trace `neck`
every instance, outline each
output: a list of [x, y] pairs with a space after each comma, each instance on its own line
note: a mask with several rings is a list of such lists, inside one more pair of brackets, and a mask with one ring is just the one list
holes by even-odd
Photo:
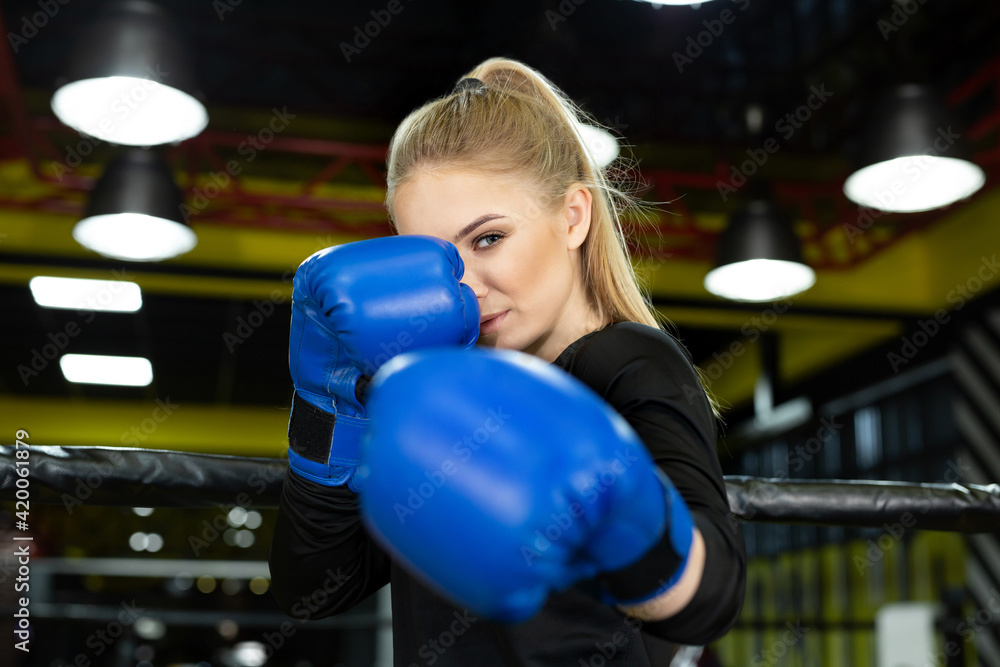
[[578, 288], [573, 291], [556, 325], [533, 345], [523, 351], [534, 355], [549, 363], [553, 362], [567, 347], [580, 338], [607, 325], [611, 321], [607, 318], [600, 318], [595, 308], [591, 306], [582, 288]]

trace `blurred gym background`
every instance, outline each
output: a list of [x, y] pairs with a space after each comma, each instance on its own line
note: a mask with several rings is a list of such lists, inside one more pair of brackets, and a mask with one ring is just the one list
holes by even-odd
[[[988, 484], [1000, 480], [1000, 311], [996, 309], [1000, 236], [1000, 48], [1000, 4], [973, 0], [714, 0], [691, 6], [665, 6], [634, 0], [368, 1], [178, 0], [119, 4], [89, 0], [3, 0], [0, 93], [0, 426], [3, 444], [13, 444], [23, 428], [31, 445], [131, 447], [282, 458], [292, 389], [286, 363], [291, 277], [301, 260], [322, 247], [390, 233], [383, 206], [385, 149], [396, 123], [486, 57], [511, 56], [539, 69], [578, 102], [608, 134], [586, 132], [596, 161], [609, 160], [622, 145], [636, 157], [645, 200], [665, 202], [656, 224], [637, 227], [635, 262], [651, 293], [725, 406], [726, 427], [717, 447], [725, 474], [794, 479], [855, 479]], [[2, 503], [2, 665], [391, 665], [388, 588], [339, 618], [304, 621], [283, 616], [268, 593], [267, 554], [275, 513], [243, 497], [205, 509], [89, 507], [86, 498], [103, 480], [92, 477], [60, 505], [31, 505], [29, 530], [17, 529], [14, 502]], [[1000, 666], [1000, 543], [995, 535], [911, 530], [902, 516], [878, 529], [747, 523], [748, 589], [742, 617], [727, 637], [685, 659], [688, 665], [873, 665]], [[11, 631], [16, 597], [15, 535], [34, 537], [30, 575], [31, 653], [16, 650]], [[907, 649], [925, 662], [903, 662]]]

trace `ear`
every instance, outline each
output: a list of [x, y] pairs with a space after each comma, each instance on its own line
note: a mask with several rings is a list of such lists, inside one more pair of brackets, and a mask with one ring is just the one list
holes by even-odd
[[586, 238], [590, 228], [593, 198], [588, 188], [579, 183], [574, 183], [567, 191], [564, 202], [563, 213], [567, 227], [567, 250], [574, 250], [580, 247]]

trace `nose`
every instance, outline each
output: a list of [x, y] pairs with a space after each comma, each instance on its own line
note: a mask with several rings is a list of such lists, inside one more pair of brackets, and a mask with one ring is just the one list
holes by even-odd
[[463, 258], [463, 262], [465, 269], [461, 282], [469, 286], [473, 291], [480, 303], [488, 292], [484, 282], [470, 263]]
[[488, 291], [482, 282], [477, 280], [472, 279], [466, 275], [461, 282], [469, 286], [473, 291], [475, 295], [480, 302], [484, 299]]

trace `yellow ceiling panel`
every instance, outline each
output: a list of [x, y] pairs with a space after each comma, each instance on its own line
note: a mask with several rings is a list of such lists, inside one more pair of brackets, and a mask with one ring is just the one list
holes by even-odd
[[[782, 333], [779, 349], [778, 369], [781, 384], [795, 383], [831, 367], [852, 356], [900, 335], [902, 330], [899, 324], [871, 322], [845, 322], [843, 326], [822, 330], [817, 328], [803, 329]], [[737, 408], [752, 400], [756, 380], [761, 372], [760, 351], [756, 336], [737, 341], [727, 350], [721, 350], [710, 358], [696, 361], [710, 379], [710, 388], [726, 407]], [[891, 370], [887, 359], [887, 370]]]
[[[802, 380], [858, 353], [902, 334], [901, 323], [895, 316], [962, 307], [966, 301], [993, 289], [998, 281], [993, 249], [1000, 245], [1000, 189], [977, 196], [928, 229], [913, 232], [852, 269], [820, 271], [816, 285], [804, 294], [746, 310], [734, 310], [704, 289], [702, 282], [710, 264], [683, 260], [643, 260], [636, 266], [656, 297], [696, 300], [706, 305], [663, 306], [662, 311], [672, 322], [683, 326], [733, 331], [740, 354], [724, 367], [718, 359], [695, 360], [714, 377], [711, 388], [726, 405], [736, 407], [750, 401], [760, 369], [756, 335], [765, 331], [781, 333], [779, 366], [782, 384]], [[35, 275], [132, 279], [148, 292], [210, 298], [264, 299], [290, 296], [292, 272], [304, 258], [321, 248], [358, 239], [342, 233], [307, 232], [195, 222], [200, 244], [189, 254], [164, 263], [134, 264], [120, 277], [106, 270], [4, 262], [5, 256], [99, 259], [72, 240], [73, 217], [10, 209], [0, 211], [0, 283], [24, 284]], [[277, 456], [283, 453], [286, 410], [188, 405], [162, 423], [140, 446], [235, 454]], [[4, 397], [7, 432], [31, 425], [40, 431], [36, 441], [51, 444], [117, 444], [130, 427], [150, 418], [151, 404]], [[49, 186], [39, 185], [21, 165], [0, 164], [0, 180], [5, 197], [41, 196]], [[385, 193], [373, 186], [324, 186], [323, 195], [379, 203]], [[196, 274], [199, 267], [272, 274], [274, 279], [174, 274], [163, 268], [180, 265]], [[876, 240], [885, 231], [877, 226], [850, 240], [835, 229], [827, 245], [844, 249]], [[797, 313], [796, 308], [829, 308], [870, 311], [875, 316], [855, 319]], [[294, 193], [289, 183], [255, 178], [247, 181], [257, 193]], [[699, 216], [699, 225], [718, 225], [720, 219]], [[361, 211], [360, 216], [381, 214]]]
[[[125, 263], [135, 267], [137, 273], [156, 272], [156, 267], [173, 265], [282, 273], [293, 271], [304, 259], [317, 250], [337, 244], [357, 240], [361, 237], [341, 234], [321, 234], [250, 227], [233, 227], [210, 224], [193, 224], [192, 227], [198, 235], [198, 245], [190, 252], [180, 257], [160, 263]], [[80, 246], [72, 237], [73, 219], [65, 216], [47, 215], [18, 211], [2, 211], [0, 217], [0, 243], [0, 263], [8, 253], [96, 260], [106, 259]]]
[[123, 446], [249, 456], [284, 457], [287, 447], [288, 407], [243, 407], [173, 403], [167, 398], [156, 401], [107, 401], [25, 397], [7, 394], [0, 396], [4, 409], [0, 414], [0, 428], [11, 434], [22, 428], [29, 433], [31, 445], [100, 446]]

